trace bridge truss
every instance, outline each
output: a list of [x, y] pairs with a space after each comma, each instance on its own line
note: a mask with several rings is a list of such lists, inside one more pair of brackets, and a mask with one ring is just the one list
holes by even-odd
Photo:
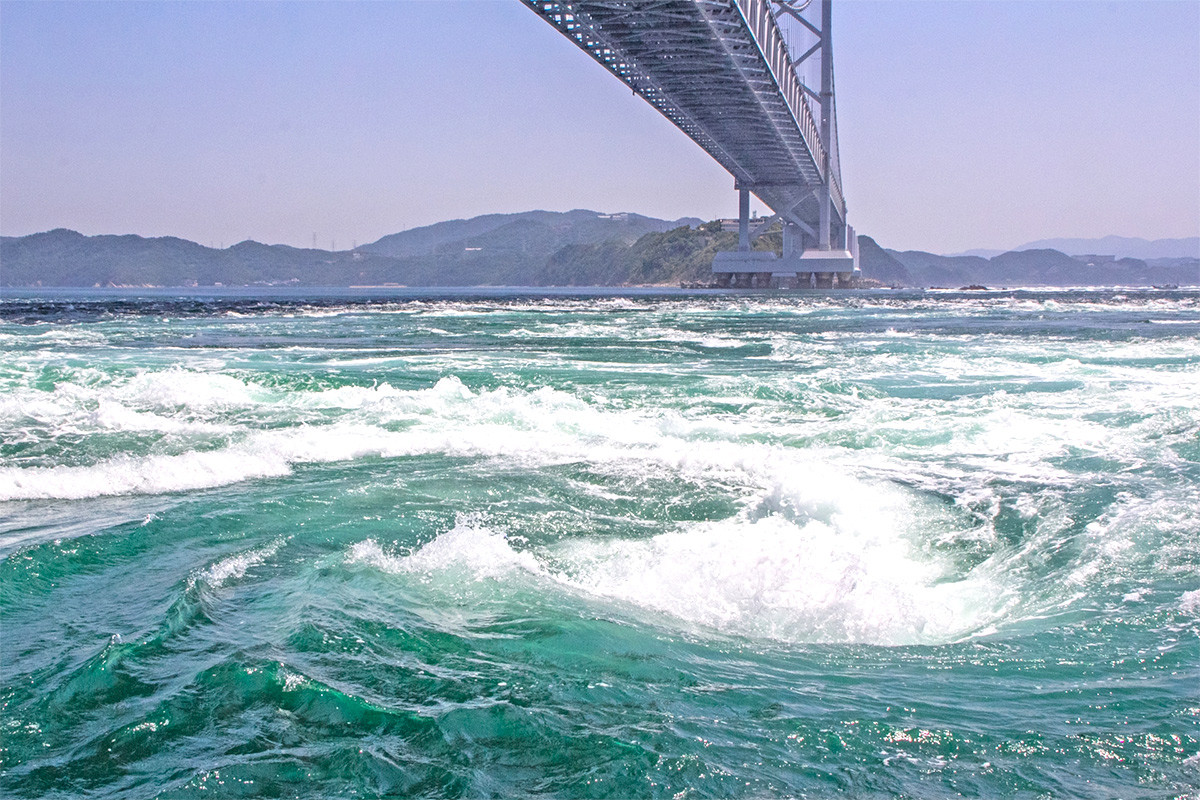
[[[601, 0], [521, 0], [664, 115], [732, 174], [740, 196], [739, 253], [718, 259], [713, 271], [722, 274], [846, 273], [854, 269], [856, 242], [846, 220], [846, 205], [841, 186], [834, 99], [830, 0]], [[757, 224], [758, 233], [777, 220], [782, 224], [784, 241], [782, 263], [766, 264], [767, 254], [750, 252], [749, 193], [760, 198], [775, 214]], [[818, 88], [810, 88], [807, 78], [819, 56]], [[813, 22], [810, 6], [821, 8], [820, 20]]]

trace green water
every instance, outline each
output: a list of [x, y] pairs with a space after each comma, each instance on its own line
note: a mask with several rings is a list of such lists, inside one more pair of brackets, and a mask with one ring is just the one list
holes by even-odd
[[934, 294], [572, 296], [242, 297], [8, 296], [0, 305], [0, 794], [17, 797], [1124, 797], [1197, 797], [1200, 786], [1200, 293], [1195, 292], [1058, 292]]

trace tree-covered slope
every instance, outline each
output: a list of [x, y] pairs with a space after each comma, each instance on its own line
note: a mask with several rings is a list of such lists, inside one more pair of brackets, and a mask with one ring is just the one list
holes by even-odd
[[[409, 231], [351, 251], [334, 252], [246, 242], [219, 250], [174, 237], [88, 236], [62, 229], [21, 237], [0, 237], [0, 286], [176, 286], [237, 285], [570, 286], [669, 285], [711, 282], [713, 257], [717, 252], [736, 249], [737, 233], [722, 231], [720, 223], [678, 224], [632, 214], [605, 215], [589, 211], [537, 212], [452, 221]], [[897, 252], [881, 248], [872, 238], [858, 237], [863, 276], [890, 286], [1039, 286], [1200, 284], [1200, 263], [1186, 259], [1151, 265], [1133, 258], [1091, 265], [1052, 249], [1007, 252], [989, 259], [978, 256], [947, 257], [920, 251]], [[756, 239], [754, 248], [779, 251], [782, 237], [777, 227]]]

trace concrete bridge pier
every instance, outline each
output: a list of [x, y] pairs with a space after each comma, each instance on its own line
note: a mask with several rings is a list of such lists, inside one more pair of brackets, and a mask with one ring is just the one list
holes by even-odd
[[747, 288], [769, 288], [772, 283], [775, 265], [778, 261], [777, 253], [769, 251], [755, 251], [751, 249], [750, 218], [750, 190], [739, 185], [738, 250], [715, 253], [713, 265], [714, 281], [718, 287]]
[[772, 272], [744, 272], [728, 273], [724, 285], [718, 278], [718, 285], [732, 288], [749, 289], [760, 289], [771, 288], [774, 276]]

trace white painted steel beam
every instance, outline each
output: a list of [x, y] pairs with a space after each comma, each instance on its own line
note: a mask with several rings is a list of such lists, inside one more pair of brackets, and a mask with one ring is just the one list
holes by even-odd
[[[823, 227], [819, 186], [827, 189], [829, 212], [844, 226], [845, 206], [836, 164], [830, 157], [832, 77], [827, 14], [822, 16], [824, 35], [798, 13], [806, 5], [773, 6], [771, 0], [522, 0], [525, 4], [651, 104], [734, 175], [736, 187], [749, 189], [782, 218], [812, 232]], [[822, 63], [829, 59], [830, 81], [822, 83], [818, 118], [809, 97], [812, 93], [798, 77], [775, 14], [791, 13], [821, 36]]]

